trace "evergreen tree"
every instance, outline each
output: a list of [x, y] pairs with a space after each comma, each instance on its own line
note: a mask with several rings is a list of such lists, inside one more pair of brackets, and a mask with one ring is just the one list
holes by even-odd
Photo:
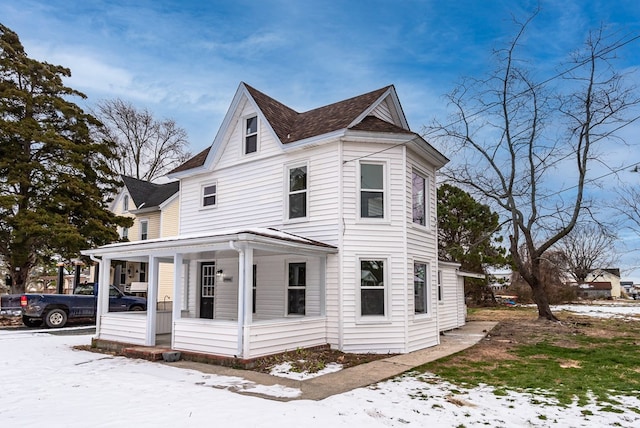
[[[438, 255], [440, 260], [461, 262], [461, 268], [468, 271], [487, 274], [486, 268], [490, 266], [502, 267], [509, 264], [505, 248], [500, 246], [502, 238], [499, 234], [499, 217], [497, 213], [491, 211], [490, 207], [480, 203], [473, 199], [470, 194], [455, 186], [448, 184], [441, 184], [437, 191], [438, 241]], [[472, 280], [467, 285], [467, 293], [473, 294], [477, 300], [481, 300], [485, 297], [486, 281]]]
[[118, 182], [118, 178], [105, 162], [114, 156], [113, 147], [106, 143], [93, 141], [91, 137], [93, 128], [101, 124], [69, 99], [75, 96], [85, 98], [83, 94], [64, 85], [63, 78], [71, 76], [69, 69], [28, 58], [17, 34], [0, 23], [0, 256], [12, 277], [12, 293], [23, 293], [30, 270], [53, 255], [69, 259], [78, 257], [81, 249], [109, 243], [119, 239], [115, 225], [128, 226], [131, 220], [116, 216], [107, 209], [105, 195], [113, 191]]

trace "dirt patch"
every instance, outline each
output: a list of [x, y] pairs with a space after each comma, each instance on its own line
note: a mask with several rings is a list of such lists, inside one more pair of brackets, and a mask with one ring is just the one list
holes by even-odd
[[352, 354], [326, 348], [321, 348], [317, 349], [301, 349], [258, 359], [252, 369], [259, 372], [268, 373], [276, 366], [285, 363], [290, 363], [294, 372], [302, 372], [315, 373], [323, 369], [330, 363], [336, 363], [341, 365], [346, 368], [373, 361], [387, 358], [396, 354]]

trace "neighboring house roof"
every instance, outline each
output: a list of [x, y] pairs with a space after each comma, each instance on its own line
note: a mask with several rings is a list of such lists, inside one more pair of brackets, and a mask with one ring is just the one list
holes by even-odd
[[122, 178], [125, 185], [137, 209], [145, 209], [157, 207], [179, 191], [179, 182], [176, 181], [164, 184], [157, 184], [123, 175]]
[[600, 281], [598, 282], [591, 282], [581, 285], [580, 288], [585, 288], [585, 287], [590, 290], [605, 290], [603, 291], [609, 290], [609, 292], [612, 288], [611, 282]]
[[601, 269], [597, 269], [592, 272], [593, 273], [599, 270], [602, 271], [607, 272], [618, 277], [620, 277], [621, 276], [619, 268], [603, 268]]
[[[348, 130], [417, 135], [409, 129], [403, 113], [398, 101], [396, 110], [399, 117], [398, 122], [404, 126], [398, 126], [371, 115], [362, 116], [369, 113], [375, 105], [390, 94], [392, 99], [396, 100], [394, 86], [390, 85], [361, 95], [301, 113], [296, 111], [245, 83], [241, 83], [239, 91], [245, 90], [248, 95], [254, 102], [281, 143], [286, 145], [295, 142], [341, 130]], [[168, 173], [176, 173], [203, 166], [207, 160], [211, 150], [211, 146]]]

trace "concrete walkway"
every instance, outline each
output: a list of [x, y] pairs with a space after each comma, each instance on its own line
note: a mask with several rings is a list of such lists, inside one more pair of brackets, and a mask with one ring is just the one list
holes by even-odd
[[410, 353], [370, 362], [352, 367], [336, 372], [301, 381], [285, 378], [248, 370], [239, 370], [226, 367], [187, 361], [180, 361], [166, 364], [176, 367], [191, 369], [206, 373], [227, 376], [235, 376], [265, 386], [280, 385], [301, 390], [301, 394], [294, 398], [286, 398], [276, 397], [239, 390], [237, 392], [280, 401], [286, 401], [303, 399], [312, 400], [319, 400], [357, 388], [367, 386], [396, 376], [426, 363], [454, 354], [474, 345], [487, 335], [489, 331], [494, 328], [497, 322], [468, 322], [465, 326], [445, 333], [441, 337], [441, 341], [439, 345]]

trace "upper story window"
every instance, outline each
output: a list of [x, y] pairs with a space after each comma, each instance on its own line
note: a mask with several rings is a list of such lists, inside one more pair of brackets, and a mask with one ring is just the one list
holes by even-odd
[[360, 163], [360, 218], [384, 218], [385, 211], [384, 202], [385, 197], [384, 192], [385, 192], [384, 185], [385, 181], [384, 176], [384, 164]]
[[307, 165], [288, 168], [288, 219], [303, 218], [307, 216]]
[[385, 316], [386, 297], [385, 274], [384, 270], [385, 260], [360, 260], [360, 296], [361, 316], [367, 316], [374, 315]]
[[140, 223], [140, 240], [147, 240], [148, 238], [148, 220], [141, 220]]
[[245, 142], [244, 147], [244, 153], [247, 154], [253, 153], [257, 151], [257, 141], [258, 121], [257, 116], [253, 116], [245, 119], [245, 129], [244, 138]]
[[129, 236], [128, 237], [129, 232], [129, 228], [123, 227], [122, 230], [122, 239], [124, 240], [128, 240]]
[[426, 194], [426, 188], [427, 182], [426, 178], [414, 172], [412, 174], [412, 207], [413, 223], [425, 226], [427, 225], [426, 218], [427, 213]]
[[217, 203], [217, 183], [206, 184], [206, 185], [202, 186], [202, 207], [215, 206]]
[[125, 212], [129, 211], [129, 195], [124, 195], [123, 200], [123, 212]]

